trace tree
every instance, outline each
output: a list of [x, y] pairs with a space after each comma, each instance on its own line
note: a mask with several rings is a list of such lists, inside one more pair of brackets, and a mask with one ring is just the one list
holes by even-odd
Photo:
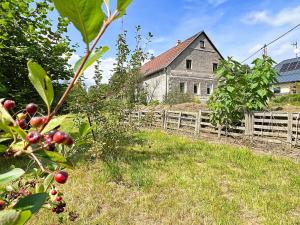
[[130, 105], [137, 103], [146, 103], [147, 99], [146, 95], [145, 90], [141, 84], [143, 78], [140, 72], [141, 67], [143, 62], [149, 58], [149, 53], [145, 50], [150, 42], [153, 36], [149, 31], [145, 39], [143, 37], [141, 33], [141, 26], [136, 26], [135, 37], [135, 46], [133, 50], [130, 49], [127, 43], [127, 30], [118, 36], [117, 45], [116, 43], [117, 51], [116, 63], [113, 71], [114, 73], [109, 82], [112, 92], [117, 93], [116, 97], [120, 98], [124, 101]]
[[213, 95], [209, 98], [208, 105], [212, 112], [210, 115], [211, 122], [215, 125], [220, 125], [229, 124], [233, 125], [242, 119], [244, 113], [246, 112], [262, 110], [267, 105], [269, 100], [274, 95], [270, 87], [272, 84], [276, 83], [278, 73], [273, 66], [275, 62], [268, 56], [263, 56], [263, 59], [257, 59], [253, 61], [253, 67], [251, 68], [236, 61], [231, 58], [222, 61], [217, 71], [218, 81], [218, 88], [214, 91]]
[[41, 1], [27, 0], [7, 0], [0, 5], [0, 79], [2, 88], [0, 94], [4, 96], [3, 90], [10, 90], [6, 95], [9, 98], [14, 98], [20, 105], [24, 104], [29, 95], [34, 102], [41, 103], [40, 99], [32, 87], [28, 79], [24, 79], [28, 74], [26, 66], [28, 59], [31, 59], [43, 66], [53, 81], [54, 89], [58, 96], [61, 92], [62, 88], [66, 86], [61, 81], [70, 79], [72, 74], [67, 63], [69, 58], [72, 54], [73, 50], [70, 46], [70, 40], [63, 36], [67, 30], [68, 19], [58, 18], [58, 23], [55, 30], [52, 22], [46, 15], [53, 10], [53, 6], [45, 0]]

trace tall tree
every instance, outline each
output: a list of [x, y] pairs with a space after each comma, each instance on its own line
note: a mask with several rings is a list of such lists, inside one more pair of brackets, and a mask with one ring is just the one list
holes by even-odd
[[[69, 58], [73, 51], [68, 37], [63, 36], [67, 30], [68, 20], [60, 18], [55, 28], [51, 20], [46, 16], [53, 10], [53, 6], [46, 0], [39, 1], [29, 0], [7, 0], [0, 4], [0, 77], [1, 85], [0, 95], [7, 97], [13, 98], [20, 103], [25, 103], [29, 95], [31, 100], [40, 103], [40, 99], [34, 90], [28, 79], [24, 79], [28, 76], [27, 63], [28, 59], [32, 59], [43, 66], [53, 81], [55, 91], [58, 97], [63, 85], [61, 81], [70, 79], [71, 75], [70, 67], [66, 66]], [[9, 94], [4, 91], [9, 89]]]

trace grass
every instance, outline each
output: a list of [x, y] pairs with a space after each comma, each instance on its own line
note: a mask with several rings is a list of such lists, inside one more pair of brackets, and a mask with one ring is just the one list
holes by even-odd
[[[231, 224], [300, 224], [300, 165], [287, 159], [256, 155], [248, 150], [224, 145], [217, 145], [178, 136], [165, 134], [159, 131], [143, 132], [136, 135], [138, 142], [127, 148], [115, 159], [92, 162], [86, 162], [70, 172], [70, 180], [63, 186], [68, 212], [60, 219], [63, 224], [97, 225], [104, 224], [140, 224]], [[57, 223], [57, 216], [45, 209], [28, 224], [37, 225]], [[70, 222], [67, 218], [70, 212], [79, 216], [74, 222]]]

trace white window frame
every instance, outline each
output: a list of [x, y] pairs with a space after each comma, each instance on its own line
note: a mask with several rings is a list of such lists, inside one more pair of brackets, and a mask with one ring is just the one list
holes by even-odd
[[[206, 93], [208, 96], [212, 95], [214, 87], [214, 84], [212, 83], [207, 83]], [[208, 93], [208, 87], [210, 89], [210, 93]]]
[[[193, 83], [193, 94], [196, 95], [200, 95], [201, 91], [200, 87], [201, 89], [200, 83]], [[194, 88], [196, 84], [197, 86], [197, 93], [194, 92]]]
[[[193, 64], [191, 59], [186, 59], [186, 69], [188, 70], [192, 70], [192, 64]], [[187, 63], [189, 60], [191, 64], [190, 63], [190, 68], [187, 68]]]
[[[180, 93], [182, 93], [186, 94], [187, 92], [187, 82], [182, 82], [180, 82], [179, 85], [179, 89]], [[181, 84], [183, 83], [184, 85], [184, 92], [181, 92]]]
[[[200, 43], [200, 49], [205, 49], [206, 45], [204, 40], [200, 40], [200, 41], [199, 45]], [[201, 44], [201, 43], [203, 42], [203, 48]]]

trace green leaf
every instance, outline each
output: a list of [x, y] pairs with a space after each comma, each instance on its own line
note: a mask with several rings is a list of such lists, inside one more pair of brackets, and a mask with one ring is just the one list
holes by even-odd
[[62, 17], [67, 17], [81, 33], [84, 41], [88, 45], [97, 36], [102, 26], [103, 22], [105, 18], [105, 15], [102, 10], [102, 6], [103, 0], [53, 0], [55, 6], [58, 11]]
[[27, 134], [24, 130], [17, 126], [15, 127], [11, 127], [12, 131], [13, 129], [24, 141], [26, 138]]
[[90, 133], [91, 129], [90, 125], [88, 124], [90, 123], [84, 122], [80, 125], [79, 130], [79, 135], [82, 137], [84, 137]]
[[73, 164], [67, 159], [64, 156], [57, 152], [47, 151], [40, 151], [35, 154], [41, 158], [48, 160], [57, 164], [64, 167], [73, 167]]
[[117, 18], [120, 18], [121, 17], [126, 13], [127, 7], [131, 4], [133, 0], [118, 0], [117, 4], [117, 8], [118, 12], [119, 13]]
[[47, 199], [48, 198], [48, 194], [46, 193], [38, 193], [20, 199], [17, 203], [13, 208], [21, 211], [30, 210], [32, 214], [37, 213], [39, 210], [43, 205]]
[[13, 139], [12, 137], [2, 137], [4, 136], [0, 137], [0, 143], [3, 142]]
[[54, 177], [54, 175], [53, 174], [49, 174], [45, 179], [43, 184], [44, 186], [44, 190], [47, 191], [47, 190], [53, 181]]
[[52, 84], [51, 80], [47, 75], [45, 70], [38, 64], [30, 60], [27, 64], [29, 72], [29, 78], [31, 82], [39, 94], [46, 104], [48, 108], [49, 110], [50, 108], [54, 98], [54, 93]]
[[11, 210], [6, 210], [0, 211], [0, 225], [14, 225], [17, 221], [19, 217], [20, 213], [15, 210], [9, 209]]
[[35, 188], [35, 193], [41, 193], [45, 192], [44, 187], [44, 185], [42, 184], [37, 184]]
[[25, 171], [19, 168], [16, 168], [6, 173], [0, 175], [0, 185], [2, 185], [10, 182], [17, 179], [22, 176], [25, 172]]
[[4, 107], [1, 103], [0, 106], [0, 131], [1, 129], [8, 133], [12, 132], [10, 130], [10, 126], [14, 124], [14, 120], [13, 119], [6, 109]]
[[257, 92], [259, 96], [264, 97], [267, 93], [267, 91], [263, 89], [259, 90]]
[[0, 154], [5, 152], [8, 148], [7, 146], [3, 145], [0, 144]]
[[31, 211], [29, 210], [24, 210], [26, 211], [22, 211], [19, 216], [18, 220], [13, 224], [15, 225], [23, 225], [29, 220], [32, 215]]
[[67, 115], [63, 115], [63, 116], [54, 117], [47, 125], [42, 132], [42, 134], [48, 133], [48, 132], [61, 126], [67, 117]]
[[[90, 55], [83, 68], [81, 72], [81, 74], [88, 68], [91, 66], [101, 57], [109, 50], [109, 47], [105, 46], [98, 49], [93, 53]], [[79, 68], [84, 59], [85, 58], [81, 58], [81, 59], [77, 61], [74, 67], [74, 72], [76, 72]]]

